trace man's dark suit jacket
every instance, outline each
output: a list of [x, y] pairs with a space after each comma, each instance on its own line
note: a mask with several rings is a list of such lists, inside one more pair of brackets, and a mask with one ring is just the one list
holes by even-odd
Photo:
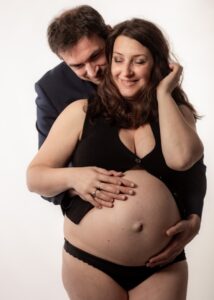
[[[50, 129], [53, 123], [57, 117], [67, 105], [76, 100], [88, 98], [95, 92], [95, 87], [89, 82], [79, 79], [64, 62], [63, 62], [45, 74], [35, 85], [35, 89], [37, 93], [36, 103], [37, 107], [37, 118], [36, 127], [38, 131], [39, 139], [39, 147], [41, 146], [47, 136]], [[191, 214], [195, 213], [201, 216], [203, 207], [203, 203], [206, 192], [206, 167], [201, 158], [190, 170], [181, 173], [180, 179], [181, 184], [185, 186], [186, 191], [185, 193], [186, 197], [182, 204], [184, 214], [186, 217]], [[43, 197], [45, 199], [56, 204], [61, 204], [63, 212], [69, 204], [70, 199], [64, 192], [59, 195], [51, 198]]]

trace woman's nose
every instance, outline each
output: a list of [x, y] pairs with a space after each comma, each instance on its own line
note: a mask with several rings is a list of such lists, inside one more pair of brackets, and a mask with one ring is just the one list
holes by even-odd
[[132, 76], [134, 72], [133, 71], [132, 65], [128, 63], [126, 64], [124, 64], [123, 67], [122, 71], [124, 76], [129, 77], [131, 77]]

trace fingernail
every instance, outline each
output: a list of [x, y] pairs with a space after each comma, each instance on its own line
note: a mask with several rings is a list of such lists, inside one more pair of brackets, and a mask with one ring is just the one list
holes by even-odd
[[129, 193], [130, 195], [134, 195], [134, 191], [132, 190], [130, 190]]

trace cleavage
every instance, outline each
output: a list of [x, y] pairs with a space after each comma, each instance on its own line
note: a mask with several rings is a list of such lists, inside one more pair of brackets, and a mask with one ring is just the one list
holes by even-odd
[[152, 152], [155, 147], [156, 141], [155, 143], [155, 138], [151, 127], [150, 124], [146, 124], [136, 129], [120, 129], [118, 135], [121, 143], [131, 152], [137, 156], [142, 159], [143, 158], [151, 152]]

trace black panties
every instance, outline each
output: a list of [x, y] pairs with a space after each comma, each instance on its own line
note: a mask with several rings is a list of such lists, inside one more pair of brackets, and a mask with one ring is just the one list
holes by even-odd
[[180, 254], [171, 262], [163, 266], [159, 266], [151, 268], [145, 266], [126, 266], [114, 263], [86, 252], [69, 243], [66, 239], [65, 241], [64, 246], [65, 251], [71, 255], [96, 268], [102, 271], [108, 275], [118, 283], [121, 287], [127, 291], [135, 287], [155, 273], [172, 264], [186, 259], [184, 251]]

